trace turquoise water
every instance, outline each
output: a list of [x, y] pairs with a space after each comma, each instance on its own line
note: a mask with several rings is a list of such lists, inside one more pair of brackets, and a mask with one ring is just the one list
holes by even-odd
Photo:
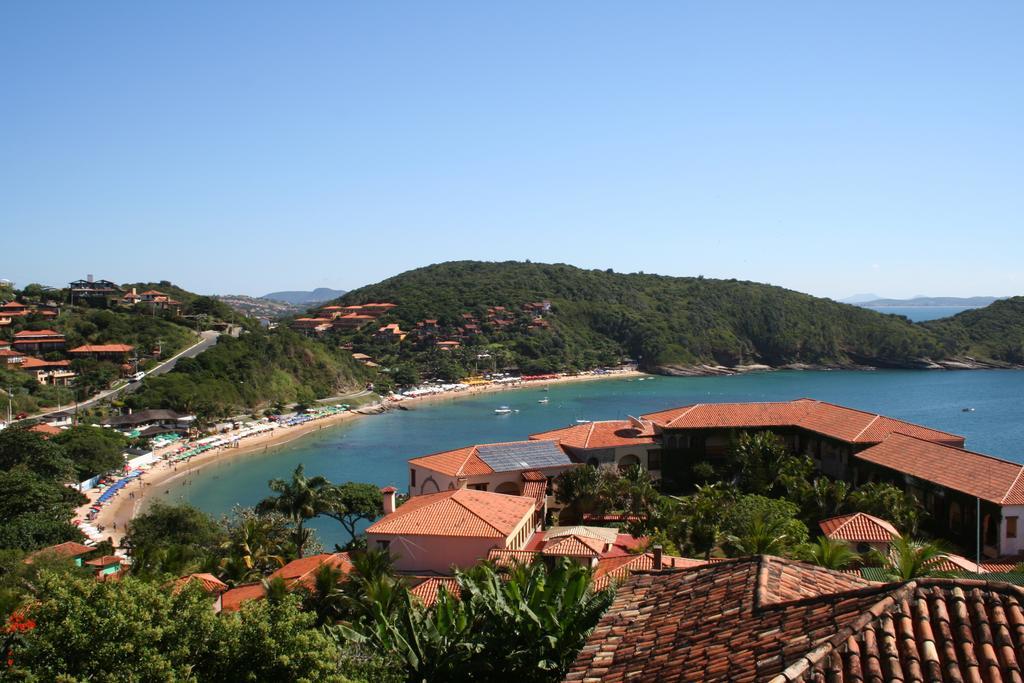
[[[539, 388], [504, 391], [364, 418], [332, 427], [272, 450], [208, 465], [187, 484], [176, 483], [168, 489], [170, 498], [186, 500], [209, 512], [222, 515], [236, 505], [251, 506], [267, 495], [266, 481], [274, 477], [287, 477], [297, 464], [304, 462], [308, 475], [320, 474], [336, 482], [351, 480], [407, 488], [405, 459], [470, 444], [522, 439], [533, 433], [572, 424], [577, 419], [616, 419], [695, 402], [788, 400], [801, 397], [811, 397], [892, 416], [967, 436], [967, 447], [1024, 463], [1024, 375], [1023, 371], [873, 371], [773, 372], [724, 377], [657, 378], [641, 381], [619, 379], [563, 384], [543, 393]], [[337, 522], [319, 519], [314, 525], [326, 547], [345, 540]], [[499, 417], [492, 411], [505, 404], [520, 412]], [[550, 400], [547, 405], [536, 402], [546, 395]], [[975, 412], [962, 412], [963, 407], [974, 407]]]
[[867, 307], [880, 313], [902, 315], [914, 322], [918, 322], [936, 319], [951, 316], [966, 310], [974, 310], [968, 307], [932, 306], [911, 306], [907, 307]]

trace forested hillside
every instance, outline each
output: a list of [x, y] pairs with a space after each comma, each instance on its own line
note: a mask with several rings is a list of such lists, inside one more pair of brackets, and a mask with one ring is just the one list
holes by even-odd
[[243, 333], [238, 339], [222, 334], [216, 346], [195, 357], [179, 361], [174, 371], [164, 375], [147, 378], [141, 390], [125, 399], [128, 406], [136, 408], [165, 407], [195, 414], [202, 418], [218, 417], [245, 410], [254, 410], [277, 403], [306, 402], [362, 387], [367, 380], [368, 372], [355, 363], [348, 353], [308, 339], [283, 328], [269, 332], [259, 330]]
[[984, 360], [994, 360], [1024, 365], [1024, 297], [1014, 297], [996, 301], [986, 307], [963, 312], [947, 318], [925, 322], [920, 324], [939, 338], [948, 355], [965, 355]]
[[[443, 329], [455, 329], [466, 313], [482, 319], [488, 307], [501, 306], [519, 313], [525, 304], [546, 300], [552, 305], [543, 328], [509, 328], [463, 341], [465, 349], [503, 350], [530, 371], [592, 366], [633, 356], [647, 368], [701, 364], [742, 365], [818, 364], [840, 366], [925, 367], [928, 359], [943, 359], [973, 348], [996, 359], [1015, 359], [1007, 340], [997, 341], [990, 336], [997, 326], [966, 332], [962, 323], [915, 325], [906, 319], [773, 286], [745, 281], [619, 273], [580, 269], [569, 265], [510, 262], [494, 263], [464, 261], [443, 263], [413, 270], [346, 294], [339, 302], [346, 305], [386, 300], [399, 306], [379, 322], [399, 322], [403, 329], [414, 329], [418, 321], [435, 318]], [[1011, 299], [999, 316], [1003, 326], [1021, 325], [1024, 317]], [[394, 353], [397, 359], [423, 360], [407, 340]], [[978, 315], [985, 319], [987, 308], [958, 316]], [[456, 358], [466, 365], [471, 354], [464, 352]], [[362, 341], [370, 345], [369, 335], [364, 331]]]

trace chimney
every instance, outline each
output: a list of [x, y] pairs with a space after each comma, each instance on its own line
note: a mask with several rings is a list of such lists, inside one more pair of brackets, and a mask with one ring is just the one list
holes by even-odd
[[382, 495], [383, 511], [385, 515], [391, 514], [395, 511], [396, 503], [396, 496], [397, 488], [390, 486], [379, 489]]
[[659, 544], [655, 544], [652, 549], [653, 553], [653, 570], [661, 570], [663, 563], [663, 547]]

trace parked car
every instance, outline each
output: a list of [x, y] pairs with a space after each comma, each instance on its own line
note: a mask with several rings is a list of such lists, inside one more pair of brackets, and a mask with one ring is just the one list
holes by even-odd
[[135, 382], [140, 381], [146, 377], [146, 373], [141, 371], [135, 373], [130, 376], [131, 381]]

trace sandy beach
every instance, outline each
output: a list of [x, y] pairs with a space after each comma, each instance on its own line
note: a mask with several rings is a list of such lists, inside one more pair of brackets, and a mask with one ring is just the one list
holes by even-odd
[[[333, 415], [292, 427], [281, 427], [272, 431], [251, 436], [231, 447], [222, 447], [197, 455], [186, 462], [173, 463], [162, 459], [123, 489], [106, 505], [102, 508], [92, 523], [103, 528], [103, 537], [112, 539], [115, 545], [119, 545], [129, 521], [144, 508], [145, 504], [167, 485], [181, 478], [194, 475], [210, 463], [228, 458], [235, 458], [287, 444], [308, 434], [348, 421], [377, 414], [381, 408], [396, 409], [457, 400], [479, 395], [576, 382], [639, 377], [646, 374], [636, 371], [618, 371], [613, 373], [570, 376], [503, 385], [491, 384], [470, 387], [464, 390], [411, 398], [396, 402], [384, 401], [364, 406], [356, 410]], [[76, 519], [84, 519], [93, 501], [100, 496], [99, 490], [86, 491], [89, 501], [76, 512]], [[155, 452], [159, 457], [173, 450], [175, 445]]]

